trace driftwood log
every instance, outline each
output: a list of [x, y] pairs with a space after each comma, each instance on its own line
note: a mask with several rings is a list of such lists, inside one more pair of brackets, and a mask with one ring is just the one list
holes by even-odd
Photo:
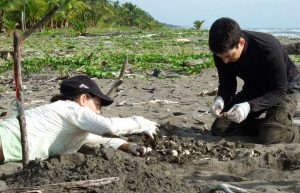
[[119, 177], [111, 177], [107, 178], [104, 178], [92, 180], [87, 180], [70, 182], [66, 182], [53, 184], [37, 186], [33, 187], [26, 187], [11, 189], [5, 190], [1, 193], [30, 193], [37, 193], [56, 192], [62, 192], [66, 191], [70, 192], [70, 190], [86, 189], [87, 188], [104, 186], [104, 185], [119, 181]]
[[246, 190], [229, 184], [221, 183], [217, 185], [208, 189], [209, 190], [206, 190], [202, 193], [215, 193], [219, 191], [219, 190], [224, 192], [227, 193], [250, 193]]

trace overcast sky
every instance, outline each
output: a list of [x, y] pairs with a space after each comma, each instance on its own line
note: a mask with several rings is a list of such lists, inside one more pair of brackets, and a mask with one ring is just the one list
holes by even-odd
[[236, 20], [240, 24], [242, 28], [300, 28], [300, 16], [299, 12], [300, 6], [300, 0], [119, 0], [120, 3], [130, 2], [138, 6], [146, 11], [156, 19], [161, 22], [171, 24], [185, 26], [193, 26], [193, 22], [198, 19], [205, 21], [204, 26], [205, 28], [209, 28], [213, 21], [220, 17], [230, 17]]

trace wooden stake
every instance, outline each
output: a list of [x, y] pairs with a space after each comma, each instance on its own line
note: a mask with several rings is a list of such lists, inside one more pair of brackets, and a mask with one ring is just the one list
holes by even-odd
[[20, 127], [21, 139], [22, 150], [22, 154], [23, 160], [22, 158], [23, 168], [27, 166], [29, 161], [28, 144], [26, 125], [24, 112], [23, 101], [23, 88], [21, 70], [21, 50], [22, 42], [32, 34], [35, 30], [43, 25], [59, 8], [58, 6], [54, 6], [42, 19], [31, 28], [23, 34], [22, 39], [20, 36], [15, 30], [14, 33], [14, 54], [13, 52], [14, 60], [14, 76], [16, 91], [17, 105], [18, 113], [17, 118], [19, 122]]
[[18, 33], [14, 30], [14, 76], [16, 91], [17, 107], [18, 113], [17, 118], [19, 122], [20, 128], [21, 137], [22, 153], [23, 161], [22, 159], [23, 167], [23, 168], [26, 167], [29, 161], [28, 146], [27, 134], [25, 118], [24, 112], [23, 101], [23, 88], [21, 70], [21, 48], [22, 40]]
[[114, 83], [110, 89], [107, 93], [106, 95], [109, 96], [111, 96], [118, 87], [119, 86], [124, 82], [121, 80], [123, 77], [125, 73], [126, 67], [128, 64], [128, 56], [126, 56], [126, 58], [121, 68], [120, 73], [118, 78]]

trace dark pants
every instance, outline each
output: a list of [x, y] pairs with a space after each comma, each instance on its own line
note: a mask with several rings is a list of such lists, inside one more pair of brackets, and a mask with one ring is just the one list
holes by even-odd
[[[244, 121], [238, 124], [230, 121], [230, 120], [222, 118], [215, 120], [212, 125], [211, 130], [212, 135], [221, 136], [241, 135], [252, 136], [257, 136], [259, 141], [264, 144], [283, 143], [295, 143], [300, 142], [299, 132], [298, 128], [293, 126], [292, 121], [297, 104], [297, 98], [299, 91], [297, 90], [289, 89], [284, 99], [278, 104], [264, 111], [254, 113], [250, 113]], [[265, 118], [259, 118], [260, 115], [265, 112], [266, 112]], [[241, 96], [239, 100], [243, 100]], [[243, 102], [248, 100], [244, 100]]]

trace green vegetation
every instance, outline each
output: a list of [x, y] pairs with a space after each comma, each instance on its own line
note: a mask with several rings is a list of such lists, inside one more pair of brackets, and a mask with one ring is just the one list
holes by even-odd
[[[57, 4], [60, 8], [48, 22], [37, 32], [27, 39], [22, 48], [22, 69], [25, 74], [39, 72], [45, 69], [61, 73], [75, 72], [88, 74], [99, 77], [113, 77], [117, 76], [126, 56], [129, 60], [128, 74], [145, 76], [151, 74], [156, 68], [171, 73], [192, 74], [199, 73], [201, 69], [213, 66], [212, 56], [207, 47], [207, 31], [200, 29], [204, 21], [196, 20], [195, 27], [199, 30], [189, 29], [170, 29], [156, 20], [149, 14], [132, 3], [121, 4], [117, 1], [99, 0], [0, 0], [0, 32], [7, 32], [0, 37], [0, 50], [13, 50], [11, 34], [14, 29], [23, 31], [31, 27], [49, 10]], [[0, 58], [0, 74], [12, 68], [13, 60]]]
[[[95, 36], [76, 36], [76, 33], [69, 30], [64, 29], [53, 31], [53, 30], [36, 33], [27, 39], [23, 47], [22, 60], [23, 73], [39, 72], [45, 68], [54, 70], [61, 73], [74, 72], [86, 73], [98, 77], [113, 77], [117, 76], [126, 56], [128, 56], [131, 76], [140, 75], [151, 75], [154, 69], [157, 68], [172, 74], [176, 73], [189, 75], [201, 72], [201, 69], [213, 66], [212, 56], [207, 47], [207, 31], [202, 31], [191, 29], [172, 29], [144, 30], [124, 28], [104, 29], [90, 28], [87, 30]], [[12, 50], [12, 37], [0, 37], [0, 50]], [[0, 73], [4, 72], [12, 68], [12, 61], [0, 59]], [[109, 36], [105, 34], [114, 34]]]
[[64, 28], [73, 27], [77, 32], [82, 33], [86, 32], [88, 27], [119, 27], [121, 26], [136, 27], [140, 29], [154, 29], [164, 26], [146, 12], [135, 5], [131, 3], [120, 4], [118, 1], [98, 0], [0, 0], [0, 31], [4, 32], [11, 33], [16, 27], [23, 30], [32, 26], [50, 9], [55, 5], [57, 5], [61, 8], [55, 14], [52, 19], [45, 24], [42, 28]]
[[300, 55], [290, 55], [291, 60], [296, 64], [298, 64], [299, 66], [300, 62]]
[[197, 21], [194, 21], [194, 24], [193, 22], [195, 29], [200, 30], [204, 22], [205, 21], [199, 20], [195, 20]]

